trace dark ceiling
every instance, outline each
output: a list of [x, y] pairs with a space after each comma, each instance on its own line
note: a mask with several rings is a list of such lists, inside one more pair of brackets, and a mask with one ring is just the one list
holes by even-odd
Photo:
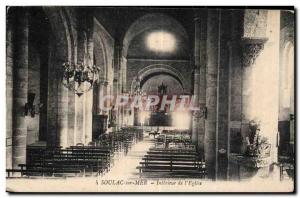
[[94, 15], [97, 19], [109, 32], [112, 36], [116, 39], [122, 40], [127, 31], [132, 23], [133, 23], [138, 19], [143, 16], [150, 13], [158, 13], [167, 15], [172, 17], [176, 20], [185, 28], [187, 33], [190, 38], [192, 38], [194, 33], [194, 26], [193, 21], [194, 13], [192, 7], [182, 8], [178, 8], [174, 7], [170, 8], [166, 7], [94, 7], [93, 11]]

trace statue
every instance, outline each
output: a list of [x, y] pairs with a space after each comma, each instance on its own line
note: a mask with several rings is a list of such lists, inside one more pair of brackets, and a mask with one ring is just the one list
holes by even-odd
[[162, 84], [158, 86], [158, 93], [161, 95], [165, 95], [167, 92], [167, 86], [162, 83]]
[[260, 123], [253, 120], [252, 119], [249, 123], [249, 135], [250, 136], [246, 137], [247, 147], [245, 155], [247, 156], [254, 157], [263, 158], [268, 157], [270, 156], [271, 146], [268, 142], [268, 140], [267, 138], [262, 136], [261, 134], [260, 127]]

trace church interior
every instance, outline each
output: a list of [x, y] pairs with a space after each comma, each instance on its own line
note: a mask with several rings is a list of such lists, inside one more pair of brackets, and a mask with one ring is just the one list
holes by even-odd
[[[110, 178], [124, 175], [128, 178], [190, 178], [215, 181], [243, 181], [253, 177], [274, 178], [279, 181], [294, 181], [295, 116], [294, 91], [294, 10], [192, 7], [38, 7], [8, 7], [6, 15], [6, 179], [29, 178], [97, 177]], [[115, 102], [121, 96], [130, 100], [136, 97], [148, 101], [151, 94], [160, 100], [149, 108], [140, 108]], [[182, 109], [171, 108], [180, 104], [184, 104]], [[193, 103], [193, 108], [186, 106]]]

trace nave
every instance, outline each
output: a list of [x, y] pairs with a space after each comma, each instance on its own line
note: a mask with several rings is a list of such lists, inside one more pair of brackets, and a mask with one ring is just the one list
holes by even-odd
[[215, 182], [238, 182], [262, 179], [293, 183], [295, 174], [295, 160], [294, 47], [294, 10], [236, 9], [189, 7], [185, 8], [175, 7], [29, 7], [10, 7], [7, 12], [6, 69], [6, 176], [9, 183], [22, 180], [27, 185], [29, 181], [47, 181], [43, 187], [51, 180], [59, 181], [80, 180], [99, 181], [103, 178], [149, 180], [169, 179], [174, 180], [186, 179]]

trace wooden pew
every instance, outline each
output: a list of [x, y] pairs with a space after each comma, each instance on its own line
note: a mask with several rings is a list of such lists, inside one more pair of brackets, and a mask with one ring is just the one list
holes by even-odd
[[203, 162], [199, 161], [197, 152], [195, 150], [173, 149], [151, 148], [143, 158], [143, 160], [137, 168], [139, 169], [140, 177], [144, 176], [145, 177], [184, 177], [189, 178], [193, 177], [198, 178], [203, 178], [205, 175], [205, 165]]
[[[111, 161], [111, 157], [113, 153], [109, 148], [105, 147], [78, 146], [74, 146], [66, 149], [45, 150], [41, 151], [25, 165], [21, 165], [23, 170], [20, 169], [21, 175], [27, 175], [29, 176], [37, 174], [44, 175], [53, 175], [58, 173], [64, 176], [69, 173], [71, 174], [78, 175], [82, 172], [84, 176], [87, 172], [91, 174], [95, 172], [102, 174], [104, 171], [108, 171], [110, 167]], [[9, 175], [12, 171], [13, 170], [8, 170]]]
[[80, 145], [74, 146], [64, 149], [60, 147], [50, 147], [40, 146], [42, 147], [35, 146], [29, 149], [27, 153], [27, 159], [26, 164], [21, 164], [19, 169], [7, 169], [8, 178], [14, 172], [19, 172], [23, 176], [30, 176], [39, 175], [43, 176], [60, 175], [60, 176], [73, 175], [77, 176], [79, 175], [92, 174], [96, 172], [101, 174], [109, 170], [113, 162], [113, 157], [115, 152], [120, 152], [124, 151], [126, 154], [133, 144], [143, 139], [143, 131], [139, 129], [125, 129], [121, 131], [106, 134], [96, 142], [91, 142], [88, 146]]

